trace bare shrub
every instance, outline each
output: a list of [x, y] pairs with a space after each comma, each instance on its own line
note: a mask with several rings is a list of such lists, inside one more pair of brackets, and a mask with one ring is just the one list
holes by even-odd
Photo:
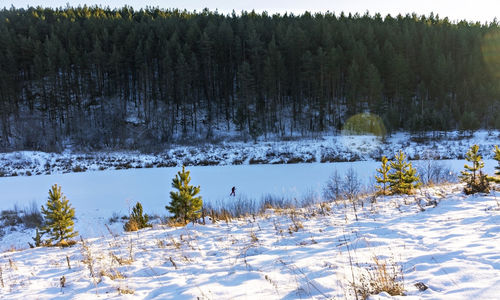
[[308, 190], [302, 197], [299, 201], [295, 201], [298, 203], [296, 203], [298, 207], [306, 207], [311, 206], [315, 204], [320, 203], [322, 199], [321, 198], [316, 192], [312, 190]]
[[342, 192], [345, 198], [349, 199], [351, 202], [356, 198], [357, 198], [361, 191], [362, 186], [359, 178], [355, 170], [351, 167], [347, 170], [344, 179], [342, 183]]
[[23, 225], [28, 228], [34, 228], [42, 226], [43, 219], [37, 204], [34, 200], [30, 205], [21, 210], [16, 204], [13, 209], [4, 210], [0, 212], [0, 223], [4, 226], [12, 226]]
[[424, 159], [416, 164], [416, 168], [421, 180], [424, 185], [428, 185], [446, 183], [451, 183], [457, 181], [457, 174], [454, 173], [448, 165], [442, 162], [435, 159], [432, 155], [427, 153], [428, 154], [423, 155]]
[[39, 205], [34, 201], [32, 201], [29, 206], [23, 209], [21, 219], [23, 224], [28, 228], [34, 228], [39, 227], [42, 225], [43, 219], [39, 209]]
[[339, 200], [342, 195], [343, 186], [343, 182], [342, 179], [337, 170], [334, 170], [334, 171], [327, 182], [325, 187], [323, 191], [323, 195], [326, 200], [335, 200], [335, 201]]
[[113, 212], [112, 216], [108, 219], [108, 224], [112, 224], [118, 222], [120, 218], [120, 215], [118, 213], [114, 212]]
[[18, 225], [22, 223], [22, 220], [20, 216], [20, 213], [17, 208], [15, 208], [11, 210], [4, 210], [0, 212], [0, 221], [3, 225], [4, 226], [14, 226]]
[[269, 208], [279, 208], [281, 209], [295, 207], [296, 201], [283, 197], [279, 197], [275, 195], [269, 194], [262, 196], [261, 204], [260, 205], [261, 207], [260, 211], [262, 212]]

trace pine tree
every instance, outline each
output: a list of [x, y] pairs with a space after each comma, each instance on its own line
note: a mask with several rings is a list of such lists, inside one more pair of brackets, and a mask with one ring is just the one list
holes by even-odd
[[472, 194], [480, 192], [489, 192], [489, 185], [487, 180], [487, 176], [482, 173], [482, 169], [484, 166], [481, 155], [478, 154], [479, 149], [479, 145], [473, 145], [466, 154], [466, 160], [472, 163], [472, 167], [466, 164], [464, 166], [465, 170], [462, 171], [460, 177], [461, 181], [465, 183], [464, 192], [467, 194]]
[[496, 165], [495, 168], [495, 176], [489, 177], [488, 176], [488, 180], [496, 183], [500, 183], [500, 149], [498, 145], [496, 145], [493, 151], [495, 155], [494, 154], [494, 158], [498, 163], [497, 167]]
[[79, 233], [74, 231], [74, 220], [75, 210], [70, 206], [69, 201], [61, 192], [61, 187], [56, 184], [54, 184], [49, 192], [49, 196], [47, 202], [46, 209], [42, 204], [41, 211], [44, 216], [44, 224], [41, 229], [42, 234], [49, 234], [59, 244], [63, 244], [66, 240], [76, 236]]
[[417, 188], [420, 184], [420, 178], [416, 174], [416, 170], [413, 168], [411, 163], [406, 161], [406, 155], [401, 151], [395, 155], [395, 161], [390, 161], [390, 167], [395, 171], [389, 175], [389, 181], [391, 192], [394, 194], [411, 194], [414, 188]]
[[124, 226], [125, 231], [133, 231], [152, 226], [147, 222], [149, 221], [149, 217], [147, 214], [143, 214], [143, 208], [140, 202], [137, 202], [135, 206], [133, 207], [132, 212], [129, 218], [129, 220]]
[[176, 191], [171, 191], [170, 193], [171, 203], [165, 207], [168, 211], [174, 214], [174, 218], [182, 222], [186, 223], [190, 221], [193, 221], [199, 217], [202, 209], [202, 196], [195, 197], [200, 191], [200, 186], [196, 187], [189, 184], [191, 179], [190, 176], [190, 172], [185, 170], [184, 165], [181, 170], [172, 181], [172, 187], [178, 190]]
[[378, 193], [383, 195], [387, 195], [390, 193], [387, 189], [387, 184], [390, 182], [389, 177], [389, 172], [391, 169], [390, 163], [386, 156], [383, 156], [381, 162], [382, 163], [381, 168], [375, 170], [381, 175], [380, 177], [376, 175], [375, 176], [376, 182], [380, 184], [375, 186], [378, 191]]
[[28, 243], [30, 247], [31, 248], [40, 247], [43, 243], [42, 239], [42, 235], [39, 230], [40, 229], [36, 228], [36, 232], [35, 237], [32, 238], [34, 242], [34, 244], [33, 244], [29, 242]]

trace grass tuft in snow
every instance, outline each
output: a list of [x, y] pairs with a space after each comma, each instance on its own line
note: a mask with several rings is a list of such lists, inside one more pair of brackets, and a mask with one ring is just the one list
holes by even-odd
[[391, 296], [404, 295], [404, 278], [401, 266], [393, 261], [383, 260], [379, 259], [377, 256], [373, 256], [373, 261], [372, 265], [364, 269], [358, 277], [355, 282], [351, 283], [354, 290], [356, 298], [366, 299], [371, 295], [376, 295], [385, 292], [391, 295]]

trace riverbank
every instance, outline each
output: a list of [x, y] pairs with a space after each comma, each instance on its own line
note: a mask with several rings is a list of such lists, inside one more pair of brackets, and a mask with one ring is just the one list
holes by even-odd
[[33, 151], [20, 151], [0, 154], [0, 176], [28, 176], [83, 172], [90, 171], [141, 168], [156, 168], [182, 166], [246, 165], [259, 164], [292, 164], [296, 163], [333, 162], [378, 161], [382, 155], [391, 156], [399, 150], [404, 151], [411, 160], [430, 159], [436, 160], [451, 159], [462, 159], [471, 145], [480, 144], [483, 158], [493, 158], [493, 146], [500, 143], [500, 131], [478, 131], [469, 137], [457, 132], [424, 135], [416, 137], [406, 133], [398, 133], [384, 139], [374, 136], [327, 136], [315, 139], [301, 139], [286, 141], [232, 142], [223, 142], [219, 144], [175, 145], [160, 152], [147, 154], [133, 151], [116, 151], [84, 152], [69, 149], [61, 153], [49, 153]]

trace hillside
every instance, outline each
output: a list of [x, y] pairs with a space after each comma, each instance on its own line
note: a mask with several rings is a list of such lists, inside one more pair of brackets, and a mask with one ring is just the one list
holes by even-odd
[[341, 131], [350, 117], [367, 111], [379, 117], [388, 132], [403, 130], [416, 132], [485, 129], [500, 129], [497, 49], [500, 42], [499, 25], [495, 20], [488, 24], [454, 21], [434, 15], [348, 15], [329, 12], [313, 14], [306, 12], [300, 15], [245, 12], [226, 15], [206, 10], [195, 12], [154, 8], [135, 10], [129, 6], [118, 9], [68, 6], [56, 9], [37, 7], [0, 9], [0, 151], [27, 150], [62, 151], [69, 143], [78, 149], [137, 149], [150, 151], [180, 142], [214, 142], [234, 131], [241, 140], [254, 140], [261, 136], [276, 136], [284, 139], [296, 136], [315, 136]]
[[[350, 205], [346, 207], [341, 203], [293, 209], [269, 209], [261, 214], [228, 221], [208, 221], [206, 225], [197, 224], [179, 228], [156, 225], [152, 228], [130, 233], [122, 233], [120, 221], [106, 228], [102, 220], [94, 225], [101, 228], [102, 235], [94, 237], [83, 236], [76, 246], [68, 248], [41, 248], [7, 251], [0, 254], [0, 299], [62, 299], [115, 298], [119, 295], [124, 299], [227, 299], [231, 298], [290, 299], [308, 299], [355, 298], [351, 283], [370, 282], [370, 271], [375, 265], [373, 257], [379, 259], [379, 266], [385, 264], [391, 276], [394, 269], [398, 280], [404, 277], [405, 299], [495, 299], [500, 286], [500, 263], [498, 249], [500, 234], [500, 192], [494, 191], [488, 195], [464, 196], [461, 185], [444, 185], [419, 190], [416, 195], [379, 197], [376, 202], [364, 199], [356, 220]], [[417, 282], [429, 288], [422, 292], [416, 287]], [[388, 299], [387, 294], [383, 293], [371, 299]], [[64, 288], [60, 282], [61, 277], [65, 278]]]

